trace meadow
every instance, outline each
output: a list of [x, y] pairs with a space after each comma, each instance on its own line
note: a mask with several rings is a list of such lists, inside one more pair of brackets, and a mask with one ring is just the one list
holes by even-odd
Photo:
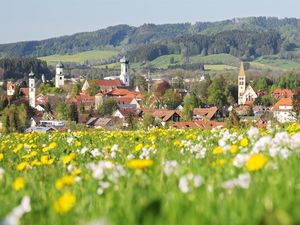
[[276, 224], [281, 225], [300, 224], [300, 174], [299, 165], [300, 143], [300, 125], [293, 124], [285, 128], [272, 128], [265, 130], [254, 128], [246, 130], [229, 129], [207, 130], [194, 130], [154, 129], [147, 131], [92, 131], [40, 134], [39, 133], [0, 135], [0, 224], [62, 224], [112, 225], [145, 224], [171, 225], [192, 224], [250, 224]]
[[38, 58], [47, 62], [47, 63], [51, 65], [55, 65], [56, 63], [61, 62], [75, 63], [82, 64], [90, 60], [99, 60], [109, 58], [114, 56], [118, 54], [118, 51], [112, 50], [94, 50], [90, 51], [87, 51], [75, 54], [69, 55], [54, 55], [43, 57]]

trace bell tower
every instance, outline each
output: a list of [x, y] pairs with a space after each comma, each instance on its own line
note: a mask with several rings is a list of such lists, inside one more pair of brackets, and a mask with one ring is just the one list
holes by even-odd
[[123, 83], [126, 87], [130, 86], [130, 81], [129, 70], [128, 72], [129, 68], [129, 61], [125, 58], [127, 57], [123, 57], [120, 61], [121, 65], [121, 70], [120, 79]]
[[64, 85], [64, 71], [63, 73], [64, 66], [60, 61], [56, 66], [55, 84], [55, 87], [58, 88], [59, 88], [59, 87]]
[[246, 77], [245, 73], [244, 66], [243, 62], [241, 62], [240, 71], [238, 77], [238, 104], [241, 105], [243, 101], [243, 95], [246, 90]]
[[31, 71], [29, 75], [29, 103], [30, 107], [35, 108], [35, 94], [36, 96], [35, 89], [35, 76], [33, 72]]

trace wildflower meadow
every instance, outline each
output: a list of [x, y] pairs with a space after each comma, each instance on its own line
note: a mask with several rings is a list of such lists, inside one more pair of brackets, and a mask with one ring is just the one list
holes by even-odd
[[115, 225], [131, 225], [154, 224], [159, 225], [206, 224], [271, 224], [285, 225], [300, 224], [300, 171], [299, 167], [300, 141], [300, 126], [295, 123], [285, 128], [274, 128], [263, 130], [252, 128], [245, 130], [230, 130], [226, 129], [210, 130], [198, 130], [152, 129], [148, 131], [101, 131], [54, 133], [44, 134], [37, 133], [0, 135], [0, 225], [33, 224], [45, 225], [50, 224]]

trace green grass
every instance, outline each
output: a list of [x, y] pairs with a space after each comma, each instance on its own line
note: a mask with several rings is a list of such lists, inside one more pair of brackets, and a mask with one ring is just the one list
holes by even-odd
[[292, 70], [299, 70], [300, 68], [300, 62], [289, 60], [280, 59], [270, 58], [262, 58], [258, 59], [253, 62], [251, 62], [251, 66], [261, 69], [271, 69]]
[[44, 57], [40, 57], [41, 60], [45, 60], [47, 63], [51, 64], [55, 64], [60, 61], [63, 62], [67, 62], [83, 64], [85, 61], [92, 60], [98, 60], [102, 59], [109, 58], [118, 54], [118, 51], [110, 50], [94, 50], [90, 51], [87, 51], [76, 54], [70, 55], [53, 55]]
[[[6, 172], [0, 175], [0, 221], [19, 204], [21, 199], [26, 195], [30, 197], [32, 210], [21, 218], [21, 225], [34, 224], [44, 225], [49, 224], [77, 224], [81, 225], [92, 224], [107, 224], [99, 222], [104, 220], [113, 225], [165, 225], [169, 224], [176, 225], [218, 224], [227, 225], [237, 224], [250, 225], [270, 224], [289, 225], [300, 223], [300, 197], [299, 142], [297, 137], [290, 138], [300, 131], [300, 125], [289, 127], [287, 134], [283, 129], [262, 130], [248, 135], [246, 130], [218, 130], [212, 131], [196, 129], [194, 130], [154, 129], [147, 131], [88, 131], [44, 134], [12, 134], [0, 136], [0, 166]], [[66, 206], [64, 215], [56, 211], [57, 201], [66, 192], [76, 197], [74, 204], [66, 205], [66, 201], [59, 202], [61, 206]], [[224, 182], [235, 179], [242, 174], [249, 176], [249, 186], [244, 178], [243, 185], [225, 189]], [[255, 158], [236, 161], [237, 155], [251, 157], [253, 148], [259, 140], [258, 148], [259, 154]], [[130, 167], [129, 157], [137, 159], [145, 157], [152, 161], [138, 161], [138, 165], [146, 167], [139, 169]], [[13, 188], [16, 177], [22, 177], [25, 181], [24, 187], [17, 191]], [[185, 182], [186, 177], [194, 178], [194, 176], [202, 176], [198, 186], [194, 181]], [[102, 194], [96, 193], [103, 184], [107, 185]], [[166, 166], [171, 160], [176, 160], [175, 166]], [[222, 148], [218, 145], [219, 139], [227, 145]], [[283, 158], [283, 150], [290, 154], [288, 158]], [[67, 182], [61, 183], [61, 178], [68, 175]], [[270, 139], [260, 139], [268, 134]], [[272, 157], [270, 151], [279, 153]], [[234, 181], [234, 185], [242, 183]], [[239, 162], [238, 166], [233, 162]], [[24, 167], [19, 166], [25, 163]], [[187, 188], [183, 184], [187, 184]]]
[[[190, 63], [194, 64], [201, 63], [206, 65], [209, 70], [228, 70], [237, 68], [235, 66], [239, 65], [239, 60], [235, 57], [228, 54], [214, 54], [216, 55], [203, 56], [199, 55], [190, 57]], [[152, 61], [151, 60], [151, 65], [155, 68], [161, 69], [165, 69], [169, 68], [167, 67], [173, 64], [170, 63], [172, 57], [173, 59], [174, 57], [174, 61], [173, 65], [182, 65], [183, 63], [182, 56], [180, 55], [173, 54], [171, 55], [166, 55], [159, 57]]]

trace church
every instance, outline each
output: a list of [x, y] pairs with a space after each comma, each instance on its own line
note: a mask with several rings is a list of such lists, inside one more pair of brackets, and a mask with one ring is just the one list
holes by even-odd
[[246, 76], [243, 62], [242, 62], [240, 67], [240, 71], [238, 77], [238, 103], [239, 105], [252, 104], [255, 100], [258, 97], [253, 88], [249, 84], [246, 88]]

